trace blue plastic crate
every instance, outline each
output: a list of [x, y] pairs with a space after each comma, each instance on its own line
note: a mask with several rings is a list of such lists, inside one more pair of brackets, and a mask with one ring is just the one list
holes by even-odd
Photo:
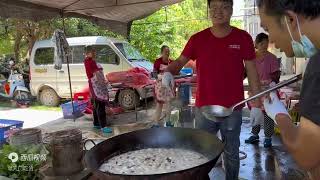
[[192, 95], [191, 86], [192, 85], [186, 84], [181, 84], [179, 88], [178, 87], [179, 94], [179, 98], [183, 103], [183, 105], [188, 105], [190, 103]]
[[192, 75], [193, 73], [193, 69], [191, 68], [183, 68], [183, 70], [182, 68], [180, 72], [183, 74], [188, 75]]
[[10, 120], [4, 119], [0, 119], [0, 144], [1, 144], [5, 143], [7, 138], [11, 136], [13, 132], [18, 131], [16, 130], [22, 129], [24, 121]]
[[72, 113], [73, 111], [72, 105], [71, 101], [66, 103], [65, 103], [61, 105], [62, 111], [63, 111], [63, 115], [64, 119], [70, 119], [77, 118], [83, 115], [83, 113], [82, 113], [86, 108], [88, 104], [88, 101], [75, 101], [73, 102], [74, 108], [74, 113]]

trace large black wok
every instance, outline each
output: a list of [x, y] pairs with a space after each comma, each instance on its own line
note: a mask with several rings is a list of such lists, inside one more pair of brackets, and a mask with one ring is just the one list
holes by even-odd
[[[175, 128], [154, 128], [150, 129], [146, 129], [123, 134], [104, 141], [95, 146], [86, 153], [85, 158], [86, 165], [93, 173], [92, 179], [124, 180], [136, 180], [172, 179], [177, 180], [181, 179], [186, 180], [188, 179], [193, 180], [202, 180], [209, 179], [208, 174], [215, 164], [223, 150], [224, 144], [215, 136], [202, 130], [197, 129]], [[105, 173], [98, 170], [101, 165], [108, 159], [116, 155], [130, 151], [145, 148], [183, 148], [196, 151], [208, 157], [210, 161], [199, 166], [186, 170], [163, 174], [149, 175], [125, 175]]]

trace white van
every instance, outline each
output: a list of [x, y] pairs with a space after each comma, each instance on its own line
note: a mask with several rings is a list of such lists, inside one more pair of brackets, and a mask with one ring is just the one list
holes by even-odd
[[[153, 64], [145, 59], [141, 54], [126, 41], [106, 37], [96, 36], [91, 36], [89, 37], [80, 37], [68, 38], [67, 40], [71, 49], [70, 70], [73, 93], [80, 91], [88, 85], [88, 83], [83, 62], [85, 46], [91, 45], [94, 46], [97, 51], [97, 62], [102, 65], [106, 74], [112, 72], [125, 71], [135, 67], [140, 67], [144, 68], [150, 72], [153, 70]], [[51, 40], [44, 40], [35, 42], [30, 58], [30, 89], [33, 96], [37, 96], [41, 103], [48, 106], [57, 106], [59, 103], [61, 98], [70, 98], [70, 94], [67, 67], [66, 62], [63, 62], [62, 69], [57, 71], [54, 67], [54, 59], [57, 58], [55, 51], [56, 50], [55, 45]], [[114, 96], [121, 106], [127, 109], [131, 109], [138, 105], [141, 99], [147, 98], [153, 96], [153, 88], [151, 85], [143, 89], [128, 89], [114, 93]]]

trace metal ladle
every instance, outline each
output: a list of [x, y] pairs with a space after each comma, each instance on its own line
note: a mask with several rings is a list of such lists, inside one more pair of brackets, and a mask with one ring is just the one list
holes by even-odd
[[221, 118], [230, 116], [236, 107], [247, 102], [262, 96], [268, 93], [278, 89], [285, 86], [293, 83], [298, 81], [302, 79], [302, 74], [299, 74], [287, 80], [283, 81], [272, 87], [257, 94], [238, 103], [234, 105], [230, 108], [228, 108], [218, 105], [214, 105], [204, 106], [200, 108], [200, 110], [207, 119], [214, 121], [220, 121], [216, 118]]

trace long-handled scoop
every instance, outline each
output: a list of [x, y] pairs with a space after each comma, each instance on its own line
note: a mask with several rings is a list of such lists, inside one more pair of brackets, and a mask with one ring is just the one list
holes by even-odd
[[201, 111], [206, 118], [213, 121], [218, 121], [217, 117], [218, 118], [222, 118], [225, 117], [230, 116], [236, 107], [247, 102], [271, 92], [280, 88], [298, 81], [302, 78], [302, 75], [300, 74], [296, 76], [295, 76], [276, 85], [253, 96], [242, 101], [236, 104], [230, 108], [222, 107], [224, 106], [216, 105], [204, 106], [200, 108]]

